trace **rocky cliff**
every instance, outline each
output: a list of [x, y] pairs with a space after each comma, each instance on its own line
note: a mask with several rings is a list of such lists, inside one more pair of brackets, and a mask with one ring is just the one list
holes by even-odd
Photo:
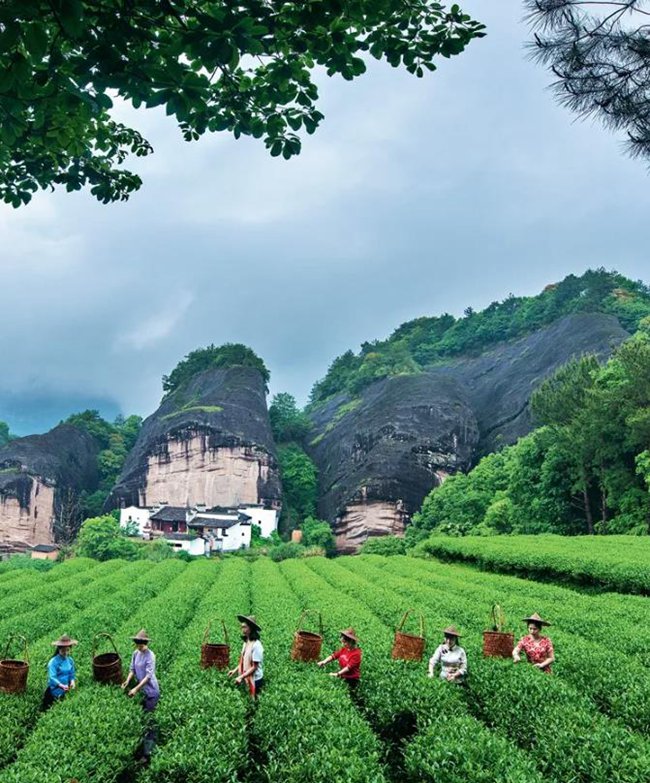
[[83, 490], [91, 491], [96, 488], [98, 479], [97, 464], [98, 445], [89, 434], [72, 425], [62, 424], [44, 435], [37, 435], [16, 439], [0, 449], [0, 541], [31, 544], [55, 542], [54, 522], [67, 512], [65, 506], [71, 503], [70, 499]]
[[381, 380], [366, 388], [356, 400], [342, 394], [328, 400], [310, 415], [314, 426], [309, 450], [320, 471], [320, 515], [333, 524], [339, 551], [354, 552], [369, 536], [402, 532], [410, 517], [419, 508], [426, 494], [450, 473], [470, 467], [481, 455], [517, 440], [534, 427], [528, 403], [532, 392], [542, 380], [571, 358], [590, 352], [604, 359], [628, 334], [611, 315], [581, 313], [568, 316], [524, 338], [500, 345], [476, 357], [453, 360], [426, 369], [421, 374]]
[[267, 410], [264, 382], [258, 370], [247, 367], [212, 368], [196, 375], [185, 385], [163, 400], [158, 410], [146, 420], [108, 502], [109, 506], [150, 506], [160, 502], [174, 505], [203, 504], [209, 507], [234, 505], [242, 503], [260, 503], [280, 506], [281, 492], [278, 465]]

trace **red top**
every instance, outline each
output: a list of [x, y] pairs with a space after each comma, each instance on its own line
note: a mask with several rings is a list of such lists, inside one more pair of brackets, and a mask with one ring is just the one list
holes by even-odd
[[349, 671], [340, 676], [343, 679], [349, 679], [358, 680], [360, 677], [360, 667], [362, 655], [361, 649], [357, 647], [350, 649], [344, 647], [333, 653], [333, 659], [338, 660], [341, 669], [350, 667]]
[[[536, 664], [541, 663], [554, 654], [552, 642], [548, 637], [541, 636], [536, 640], [530, 635], [526, 635], [518, 643], [516, 649], [524, 652], [529, 662]], [[544, 672], [551, 673], [551, 666], [550, 665], [544, 668]]]

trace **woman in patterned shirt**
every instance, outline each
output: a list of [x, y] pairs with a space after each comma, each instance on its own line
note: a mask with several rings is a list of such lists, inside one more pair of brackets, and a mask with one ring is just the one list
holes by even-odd
[[528, 624], [528, 635], [522, 637], [514, 649], [512, 655], [514, 662], [517, 663], [521, 660], [520, 653], [524, 652], [528, 661], [536, 667], [547, 674], [551, 674], [551, 665], [555, 659], [553, 645], [549, 638], [541, 635], [542, 626], [550, 626], [550, 623], [542, 619], [539, 614], [535, 613], [523, 620]]

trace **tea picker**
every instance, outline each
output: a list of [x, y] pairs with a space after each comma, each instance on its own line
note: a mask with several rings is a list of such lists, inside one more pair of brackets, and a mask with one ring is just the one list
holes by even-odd
[[551, 674], [551, 664], [555, 661], [554, 649], [550, 638], [541, 635], [541, 628], [552, 625], [547, 621], [542, 619], [537, 612], [524, 619], [528, 626], [529, 633], [520, 639], [511, 656], [516, 664], [521, 660], [520, 653], [523, 651], [528, 661], [536, 667], [547, 674]]
[[437, 665], [441, 665], [440, 678], [452, 682], [462, 682], [467, 674], [467, 656], [465, 650], [457, 643], [461, 635], [454, 625], [443, 629], [444, 642], [437, 647], [429, 662], [429, 677], [433, 677]]
[[263, 666], [264, 652], [260, 637], [261, 629], [254, 616], [236, 615], [241, 624], [241, 628], [243, 644], [238, 667], [228, 672], [228, 676], [236, 676], [236, 684], [246, 683], [250, 696], [255, 700], [264, 686], [264, 670]]
[[156, 736], [156, 728], [151, 715], [155, 710], [160, 698], [160, 690], [156, 675], [156, 660], [155, 655], [149, 646], [151, 640], [146, 630], [142, 628], [132, 639], [136, 647], [132, 655], [129, 673], [122, 685], [123, 690], [127, 689], [134, 677], [138, 684], [126, 692], [131, 699], [141, 691], [143, 695], [142, 706], [148, 717], [143, 744], [142, 754], [140, 761], [148, 763], [155, 744]]
[[51, 643], [56, 649], [56, 653], [47, 664], [48, 676], [48, 684], [43, 698], [42, 709], [47, 711], [54, 703], [63, 699], [65, 695], [76, 687], [76, 671], [74, 661], [70, 655], [72, 647], [78, 645], [77, 641], [64, 634], [58, 639]]
[[342, 647], [326, 658], [318, 662], [317, 666], [322, 667], [334, 660], [338, 660], [340, 668], [339, 671], [330, 673], [330, 676], [343, 679], [351, 690], [355, 690], [358, 685], [360, 678], [360, 669], [362, 657], [362, 651], [359, 647], [359, 641], [356, 635], [354, 628], [348, 628], [340, 632]]

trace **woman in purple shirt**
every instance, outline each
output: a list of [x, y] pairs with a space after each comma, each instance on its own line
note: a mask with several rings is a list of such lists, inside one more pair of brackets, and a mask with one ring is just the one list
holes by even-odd
[[[160, 698], [160, 691], [155, 672], [156, 664], [155, 654], [149, 648], [150, 639], [145, 629], [141, 629], [132, 639], [137, 649], [133, 652], [128, 676], [122, 685], [122, 689], [126, 690], [131, 680], [135, 678], [137, 684], [127, 692], [129, 697], [134, 697], [141, 690], [143, 695], [142, 705], [145, 712], [152, 713], [155, 709]], [[145, 733], [141, 760], [144, 764], [148, 764], [155, 744], [156, 734], [156, 728], [152, 720], [149, 720]]]

